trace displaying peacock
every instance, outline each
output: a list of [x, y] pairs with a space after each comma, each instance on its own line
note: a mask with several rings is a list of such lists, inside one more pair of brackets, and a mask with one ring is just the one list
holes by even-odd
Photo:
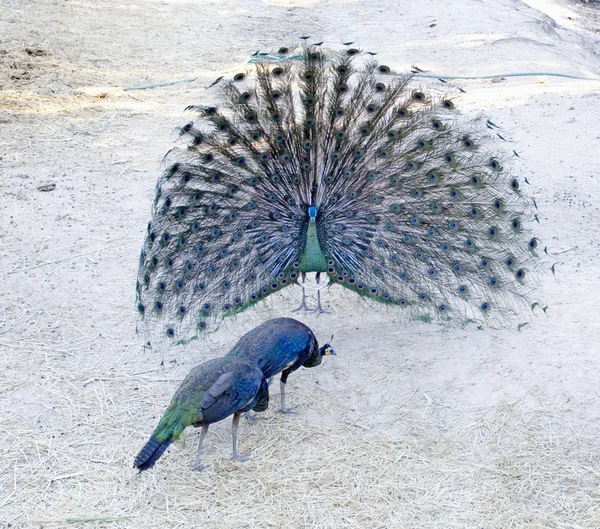
[[280, 384], [281, 396], [280, 412], [289, 413], [293, 409], [285, 406], [285, 389], [288, 376], [301, 367], [315, 367], [321, 364], [323, 356], [336, 355], [330, 344], [326, 344], [319, 348], [318, 341], [309, 327], [293, 318], [276, 318], [267, 321], [256, 327], [244, 335], [226, 356], [250, 362], [258, 366], [261, 370], [266, 380], [281, 372]]
[[210, 424], [220, 421], [233, 414], [232, 429], [233, 451], [232, 459], [242, 461], [246, 459], [237, 453], [237, 429], [241, 414], [252, 409], [263, 412], [268, 406], [268, 386], [262, 372], [255, 364], [232, 357], [225, 357], [208, 361], [192, 369], [175, 393], [169, 406], [149, 440], [136, 457], [133, 465], [141, 471], [151, 468], [162, 455], [171, 443], [177, 440], [185, 428], [189, 426], [202, 427], [194, 467], [198, 471], [207, 467], [200, 462], [202, 444]]
[[394, 74], [389, 67], [352, 47], [335, 52], [305, 42], [298, 49], [281, 48], [275, 55], [256, 54], [254, 66], [227, 79], [221, 79], [210, 89], [217, 103], [187, 107], [196, 117], [180, 129], [185, 144], [166, 155], [167, 168], [158, 181], [152, 216], [141, 254], [137, 287], [137, 306], [149, 331], [183, 340], [215, 327], [223, 317], [231, 316], [315, 272], [366, 299], [405, 308], [412, 318], [475, 321], [497, 317], [501, 320], [531, 305], [529, 281], [539, 242], [525, 226], [534, 217], [532, 201], [523, 194], [521, 182], [503, 166], [509, 155], [499, 153], [494, 124], [484, 119], [472, 120], [459, 115], [452, 98], [419, 88], [410, 76]]

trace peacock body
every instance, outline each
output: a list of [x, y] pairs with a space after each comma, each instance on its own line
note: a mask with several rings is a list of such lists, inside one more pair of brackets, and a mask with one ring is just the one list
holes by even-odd
[[319, 347], [318, 342], [311, 329], [301, 322], [292, 318], [275, 318], [264, 322], [247, 333], [237, 342], [227, 356], [250, 362], [259, 367], [267, 380], [281, 372], [280, 384], [281, 400], [280, 411], [285, 412], [291, 411], [285, 405], [285, 390], [288, 376], [301, 367], [315, 367], [321, 364], [323, 356], [328, 356], [336, 354], [330, 344]]
[[269, 396], [267, 383], [260, 369], [253, 363], [232, 357], [226, 357], [210, 360], [192, 369], [175, 393], [171, 402], [149, 440], [135, 458], [134, 466], [141, 471], [151, 468], [162, 455], [171, 443], [177, 440], [188, 425], [203, 428], [199, 443], [194, 467], [199, 470], [205, 468], [200, 462], [200, 454], [203, 440], [210, 424], [220, 421], [234, 414], [232, 427], [233, 447], [233, 458], [237, 460], [237, 430], [240, 414], [250, 410], [263, 411], [267, 409]]
[[151, 219], [141, 254], [137, 287], [137, 306], [149, 330], [184, 340], [215, 327], [222, 318], [237, 313], [314, 272], [369, 300], [406, 308], [413, 317], [465, 321], [507, 317], [531, 303], [528, 285], [538, 242], [525, 226], [533, 217], [531, 201], [523, 194], [521, 182], [503, 167], [508, 156], [499, 152], [491, 121], [467, 119], [459, 115], [451, 98], [421, 90], [410, 76], [396, 75], [386, 66], [352, 48], [334, 52], [304, 43], [295, 53], [284, 47], [274, 57], [257, 57], [255, 66], [211, 87], [219, 104], [187, 107], [196, 117], [180, 130], [186, 144], [166, 156], [167, 168], [158, 180]]

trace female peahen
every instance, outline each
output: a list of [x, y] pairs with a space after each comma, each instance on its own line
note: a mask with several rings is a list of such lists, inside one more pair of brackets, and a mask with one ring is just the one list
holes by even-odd
[[237, 429], [241, 414], [252, 409], [263, 412], [268, 406], [268, 386], [261, 370], [252, 363], [231, 357], [225, 357], [211, 360], [192, 369], [175, 393], [170, 404], [150, 439], [135, 458], [134, 466], [141, 471], [151, 468], [161, 456], [170, 444], [178, 439], [185, 428], [189, 426], [202, 427], [193, 469], [202, 470], [207, 467], [201, 464], [200, 459], [202, 444], [210, 424], [220, 421], [233, 414], [232, 429], [233, 451], [232, 459], [240, 461], [246, 460], [243, 456], [237, 454]]
[[267, 321], [251, 330], [242, 337], [226, 356], [251, 362], [261, 368], [264, 378], [269, 379], [280, 372], [281, 405], [280, 411], [287, 413], [294, 409], [285, 407], [285, 389], [288, 376], [301, 367], [315, 367], [321, 364], [323, 356], [336, 355], [330, 344], [326, 344], [319, 348], [318, 342], [310, 328], [295, 319], [289, 318], [275, 318]]
[[215, 84], [221, 99], [220, 105], [188, 107], [197, 117], [180, 129], [187, 145], [168, 154], [168, 167], [158, 181], [152, 216], [141, 254], [137, 287], [137, 308], [150, 328], [180, 339], [190, 338], [303, 278], [307, 272], [315, 272], [367, 299], [406, 308], [413, 318], [467, 321], [510, 315], [530, 303], [526, 277], [536, 255], [537, 241], [524, 226], [533, 215], [531, 203], [523, 194], [519, 180], [508, 173], [492, 139], [493, 122], [461, 118], [451, 98], [434, 96], [415, 86], [411, 77], [396, 74], [353, 47], [337, 53], [306, 43], [296, 53], [282, 47], [275, 56], [256, 55], [256, 67]]

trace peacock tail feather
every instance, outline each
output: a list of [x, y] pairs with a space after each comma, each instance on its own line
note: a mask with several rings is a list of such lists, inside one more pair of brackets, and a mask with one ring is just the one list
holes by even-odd
[[233, 315], [298, 281], [304, 272], [327, 273], [330, 281], [372, 300], [405, 308], [424, 318], [467, 321], [507, 317], [531, 305], [529, 281], [536, 262], [538, 241], [525, 226], [533, 217], [531, 200], [523, 194], [520, 183], [504, 166], [509, 156], [501, 154], [485, 119], [471, 120], [459, 115], [451, 98], [433, 95], [416, 86], [411, 76], [398, 75], [353, 47], [337, 52], [304, 43], [298, 51], [280, 48], [275, 60], [257, 57], [255, 66], [215, 85], [220, 105], [187, 107], [195, 117], [180, 130], [186, 144], [166, 156], [167, 168], [159, 179], [147, 235], [141, 252], [137, 288], [138, 309], [145, 321], [169, 337], [188, 338], [215, 327], [223, 317]]

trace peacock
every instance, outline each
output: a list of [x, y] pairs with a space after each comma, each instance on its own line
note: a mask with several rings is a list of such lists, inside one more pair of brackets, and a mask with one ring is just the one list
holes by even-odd
[[266, 380], [281, 372], [280, 384], [281, 398], [280, 412], [289, 413], [294, 409], [285, 406], [285, 389], [288, 376], [302, 366], [309, 368], [320, 365], [323, 357], [336, 354], [331, 345], [327, 344], [319, 348], [318, 342], [310, 328], [299, 321], [291, 318], [276, 318], [264, 322], [247, 333], [237, 342], [227, 356], [236, 358], [253, 363], [261, 369]]
[[193, 118], [179, 130], [183, 143], [165, 156], [165, 170], [158, 179], [152, 212], [140, 258], [137, 285], [137, 306], [145, 328], [155, 335], [186, 341], [216, 328], [219, 322], [244, 310], [280, 290], [301, 282], [311, 272], [358, 295], [363, 300], [401, 308], [413, 319], [464, 322], [504, 321], [531, 305], [539, 241], [526, 226], [535, 218], [534, 203], [523, 191], [523, 183], [506, 167], [512, 155], [499, 149], [497, 126], [485, 118], [470, 119], [458, 113], [456, 99], [433, 87], [425, 89], [409, 75], [397, 74], [369, 54], [349, 45], [336, 52], [305, 40], [295, 48], [282, 47], [274, 54], [256, 53], [246, 70], [216, 81], [208, 92], [214, 103], [187, 107]]
[[267, 409], [269, 400], [268, 385], [261, 371], [255, 364], [232, 357], [223, 357], [208, 361], [192, 369], [175, 393], [169, 406], [149, 440], [135, 458], [134, 467], [142, 471], [151, 468], [162, 455], [171, 443], [177, 440], [185, 428], [189, 426], [202, 427], [193, 469], [200, 470], [207, 468], [200, 460], [202, 445], [210, 424], [220, 421], [233, 414], [232, 429], [233, 451], [232, 460], [245, 461], [245, 457], [237, 453], [237, 430], [241, 414], [252, 409], [259, 412]]

